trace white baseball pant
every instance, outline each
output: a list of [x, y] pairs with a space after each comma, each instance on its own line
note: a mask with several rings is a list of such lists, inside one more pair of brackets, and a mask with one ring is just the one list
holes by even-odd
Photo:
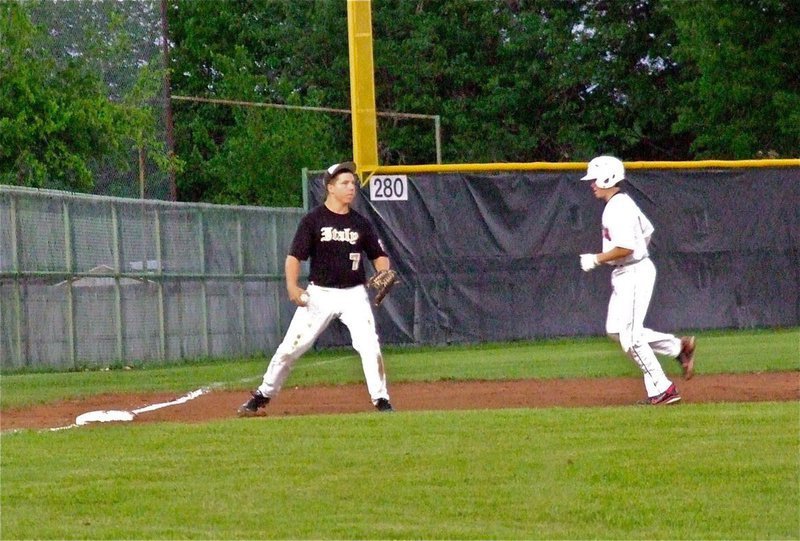
[[667, 390], [672, 384], [664, 372], [655, 354], [659, 354], [677, 357], [681, 349], [680, 339], [671, 334], [663, 333], [644, 327], [644, 321], [652, 295], [656, 277], [656, 268], [648, 257], [639, 262], [615, 268], [611, 275], [612, 293], [609, 301], [605, 332], [612, 338], [618, 340], [622, 348], [626, 353], [642, 371], [648, 396], [655, 396]]
[[291, 371], [296, 360], [304, 354], [334, 319], [338, 318], [346, 325], [350, 333], [353, 347], [360, 356], [369, 394], [374, 405], [379, 398], [389, 399], [383, 360], [373, 314], [365, 286], [358, 286], [344, 289], [320, 287], [309, 283], [307, 290], [309, 298], [307, 306], [297, 308], [284, 338], [271, 360], [258, 390], [266, 397], [273, 397], [277, 395]]

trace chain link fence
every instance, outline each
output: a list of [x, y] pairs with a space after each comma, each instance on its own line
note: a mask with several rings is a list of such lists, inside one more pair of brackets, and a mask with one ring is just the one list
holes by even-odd
[[47, 367], [63, 369], [194, 358], [243, 356], [276, 348], [294, 310], [285, 296], [282, 265], [298, 223], [305, 211], [300, 208], [259, 208], [137, 200], [0, 186], [0, 367], [3, 371]]

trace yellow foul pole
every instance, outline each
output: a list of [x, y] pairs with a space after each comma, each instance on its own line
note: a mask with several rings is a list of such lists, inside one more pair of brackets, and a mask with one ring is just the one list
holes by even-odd
[[353, 158], [362, 176], [365, 171], [374, 171], [378, 166], [377, 137], [377, 118], [375, 102], [373, 56], [373, 45], [371, 15], [371, 0], [347, 0], [350, 77], [350, 86], [352, 118]]

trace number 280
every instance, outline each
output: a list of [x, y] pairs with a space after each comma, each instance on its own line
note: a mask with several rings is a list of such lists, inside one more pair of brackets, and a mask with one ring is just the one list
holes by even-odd
[[371, 200], [397, 201], [403, 201], [408, 200], [407, 179], [407, 175], [394, 175], [390, 176], [373, 176], [370, 180], [370, 196]]

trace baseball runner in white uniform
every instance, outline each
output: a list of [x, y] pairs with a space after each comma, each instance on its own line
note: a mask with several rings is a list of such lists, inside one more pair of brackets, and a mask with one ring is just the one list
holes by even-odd
[[609, 156], [598, 156], [589, 163], [586, 174], [581, 180], [590, 181], [595, 197], [606, 202], [602, 217], [602, 252], [595, 254], [581, 254], [580, 261], [582, 269], [587, 272], [604, 263], [614, 267], [611, 277], [612, 292], [608, 307], [606, 331], [609, 336], [620, 343], [621, 347], [642, 371], [647, 397], [642, 403], [654, 405], [678, 403], [681, 397], [674, 383], [668, 379], [655, 353], [675, 357], [681, 365], [685, 379], [690, 379], [694, 372], [695, 337], [678, 337], [644, 327], [644, 321], [653, 291], [656, 275], [655, 266], [649, 258], [648, 247], [654, 228], [630, 196], [622, 191], [619, 183], [625, 179], [624, 165], [619, 159]]
[[[369, 394], [377, 411], [393, 411], [389, 398], [382, 355], [372, 310], [365, 285], [364, 255], [370, 259], [377, 271], [389, 270], [390, 262], [371, 224], [362, 216], [350, 207], [357, 189], [356, 166], [352, 161], [330, 166], [323, 176], [327, 194], [324, 204], [312, 210], [301, 220], [285, 262], [286, 284], [289, 299], [298, 306], [284, 339], [271, 359], [261, 384], [238, 410], [240, 416], [255, 416], [281, 389], [296, 360], [310, 348], [322, 332], [337, 318], [348, 327], [354, 348], [360, 356]], [[302, 262], [310, 258], [309, 286], [304, 290], [298, 284]]]

